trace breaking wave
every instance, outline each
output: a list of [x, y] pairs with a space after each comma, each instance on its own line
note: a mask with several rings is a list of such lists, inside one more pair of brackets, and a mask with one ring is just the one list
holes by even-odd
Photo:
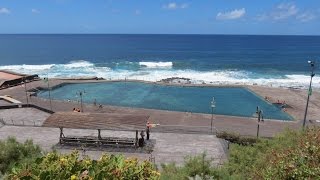
[[[91, 62], [83, 60], [78, 60], [76, 61], [72, 61], [66, 64], [27, 65], [12, 65], [0, 66], [0, 70], [10, 70], [16, 72], [28, 74], [38, 74], [41, 76], [47, 76], [55, 78], [60, 78], [64, 77], [68, 78], [75, 77], [102, 77], [106, 79], [131, 79], [135, 80], [158, 81], [162, 79], [174, 77], [182, 77], [191, 79], [191, 83], [201, 84], [199, 83], [214, 84], [237, 84], [250, 85], [254, 84], [277, 87], [284, 87], [307, 88], [310, 80], [310, 76], [301, 74], [273, 75], [271, 76], [266, 73], [264, 74], [241, 70], [227, 70], [229, 69], [222, 70], [200, 71], [188, 69], [177, 69], [171, 68], [174, 64], [171, 62], [128, 62], [119, 68], [118, 66], [110, 66], [110, 64], [95, 64]], [[315, 76], [313, 80], [313, 86], [320, 89], [320, 77]], [[138, 64], [141, 66], [136, 68]]]
[[21, 65], [12, 65], [0, 66], [0, 69], [3, 70], [22, 71], [21, 70], [23, 71], [34, 70], [47, 70], [51, 68], [51, 67], [55, 65], [54, 64], [38, 65], [28, 65], [25, 64]]
[[173, 64], [172, 62], [139, 62], [139, 65], [142, 66], [149, 68], [170, 68], [174, 65]]
[[94, 64], [90, 62], [83, 60], [78, 60], [74, 61], [71, 61], [70, 63], [63, 65], [64, 67], [69, 68], [78, 68], [93, 67], [94, 65]]

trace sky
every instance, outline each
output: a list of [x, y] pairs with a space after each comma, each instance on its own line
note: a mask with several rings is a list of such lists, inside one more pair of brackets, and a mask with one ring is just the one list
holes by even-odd
[[0, 33], [4, 34], [27, 33], [70, 33], [143, 34], [256, 34], [285, 35], [320, 35], [320, 0], [300, 0], [290, 1], [268, 0], [180, 0], [173, 1], [159, 0], [50, 0], [0, 0]]

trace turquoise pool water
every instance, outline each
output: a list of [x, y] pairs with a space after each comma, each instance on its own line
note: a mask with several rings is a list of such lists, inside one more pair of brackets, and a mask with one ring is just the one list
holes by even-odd
[[[95, 98], [98, 104], [105, 104], [119, 106], [133, 107], [155, 109], [175, 111], [189, 112], [204, 113], [211, 114], [211, 103], [212, 97], [215, 97], [216, 105], [214, 112], [216, 114], [236, 116], [252, 117], [255, 113], [257, 105], [263, 110], [265, 119], [271, 119], [292, 120], [292, 117], [282, 111], [277, 107], [265, 101], [260, 97], [245, 88], [221, 87], [190, 87], [168, 86], [134, 82], [109, 82], [105, 83], [95, 83], [73, 84], [66, 84], [51, 91], [51, 95], [53, 99], [57, 99], [64, 100], [68, 99], [73, 100], [80, 100], [79, 91], [85, 91], [83, 97], [83, 101], [87, 103], [93, 103]], [[48, 98], [48, 91], [41, 91], [37, 96]]]

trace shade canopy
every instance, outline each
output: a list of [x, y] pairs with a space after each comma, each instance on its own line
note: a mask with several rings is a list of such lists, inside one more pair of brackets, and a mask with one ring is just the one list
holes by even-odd
[[56, 112], [46, 119], [46, 120], [43, 124], [44, 127], [70, 128], [73, 129], [90, 129], [113, 130], [133, 130], [131, 131], [139, 130], [143, 130], [146, 128], [146, 124], [150, 116], [142, 115], [130, 114], [108, 113], [91, 113], [69, 112]]

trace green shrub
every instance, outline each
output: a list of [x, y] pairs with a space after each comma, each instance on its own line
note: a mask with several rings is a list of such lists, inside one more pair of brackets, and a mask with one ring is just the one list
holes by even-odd
[[185, 159], [183, 166], [178, 166], [177, 167], [175, 163], [171, 163], [167, 165], [163, 164], [161, 165], [162, 169], [162, 172], [161, 179], [168, 179], [173, 180], [188, 179], [189, 177], [193, 177], [193, 178], [197, 176], [201, 177], [203, 179], [209, 179], [214, 176], [214, 173], [211, 159], [206, 158], [206, 153], [202, 153], [202, 154], [195, 156], [187, 156]]
[[155, 179], [159, 179], [160, 173], [156, 171], [152, 164], [148, 161], [139, 162], [136, 158], [130, 158], [126, 159], [121, 155], [109, 155], [105, 154], [98, 160], [91, 160], [90, 158], [86, 157], [80, 160], [78, 151], [75, 151], [70, 154], [66, 155], [60, 155], [55, 152], [49, 153], [45, 156], [37, 159], [34, 163], [30, 164], [23, 164], [19, 166], [14, 167], [6, 178], [11, 179], [48, 179], [46, 180], [55, 179], [70, 179], [74, 180], [79, 179], [148, 179], [152, 180]]
[[290, 143], [286, 139], [284, 144], [287, 145], [280, 148], [274, 148], [267, 152], [263, 160], [254, 170], [254, 178], [265, 179], [319, 179], [320, 175], [320, 128], [311, 128], [301, 132], [291, 133], [291, 135], [297, 135], [286, 138], [295, 141]]
[[221, 132], [219, 132], [215, 135], [219, 138], [224, 139], [232, 143], [235, 143], [241, 145], [252, 145], [256, 143], [258, 141], [256, 137], [248, 136], [240, 136], [239, 134], [227, 132], [225, 131]]
[[240, 178], [241, 179], [248, 179], [251, 175], [252, 168], [254, 167], [255, 163], [259, 157], [260, 158], [263, 154], [263, 153], [260, 148], [257, 148], [257, 146], [244, 146], [237, 144], [232, 144], [230, 147], [229, 159], [227, 160], [229, 161], [224, 164], [225, 171], [226, 170], [230, 176], [236, 176]]
[[41, 150], [39, 146], [33, 144], [32, 140], [28, 140], [23, 143], [21, 143], [17, 142], [15, 138], [11, 137], [8, 138], [8, 139], [4, 141], [0, 141], [0, 174], [4, 174], [14, 166], [17, 164], [26, 163], [30, 163], [36, 158], [41, 156]]
[[203, 177], [207, 175], [211, 175], [211, 166], [212, 160], [206, 159], [206, 153], [202, 153], [201, 155], [192, 157], [190, 156], [187, 157], [185, 162], [184, 167], [186, 171], [190, 177], [194, 177], [197, 175]]
[[218, 171], [218, 173], [222, 174], [226, 172], [232, 177], [238, 179], [313, 179], [320, 176], [320, 150], [320, 128], [313, 128], [302, 131], [297, 131], [287, 130], [272, 139], [259, 139], [256, 143], [251, 146], [244, 146], [236, 144], [231, 144], [228, 162], [224, 164], [222, 171]]
[[173, 161], [173, 163], [165, 164], [161, 164], [162, 171], [161, 174], [161, 179], [164, 180], [180, 180], [187, 179], [188, 175], [187, 174], [182, 167], [178, 167]]

